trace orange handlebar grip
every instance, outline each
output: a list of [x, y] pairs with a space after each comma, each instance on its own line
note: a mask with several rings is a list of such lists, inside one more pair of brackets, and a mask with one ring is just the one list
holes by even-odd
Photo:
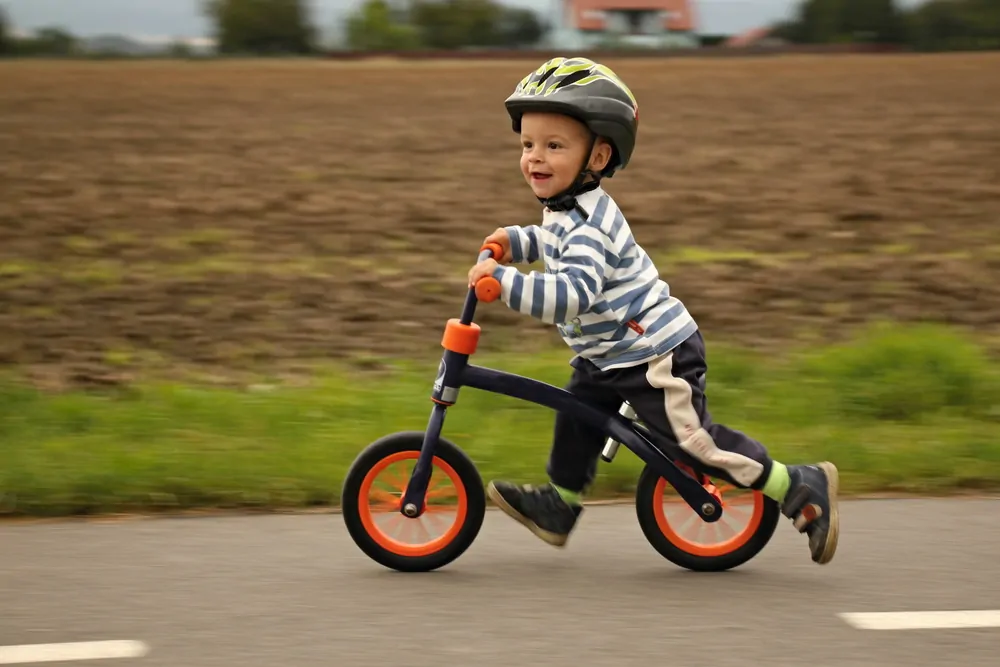
[[499, 281], [490, 275], [479, 280], [475, 286], [475, 294], [480, 301], [487, 302], [493, 302], [501, 296], [501, 286]]
[[493, 255], [493, 259], [499, 262], [503, 258], [504, 250], [502, 246], [497, 243], [491, 242], [483, 245], [480, 251], [481, 252], [487, 249], [491, 251]]

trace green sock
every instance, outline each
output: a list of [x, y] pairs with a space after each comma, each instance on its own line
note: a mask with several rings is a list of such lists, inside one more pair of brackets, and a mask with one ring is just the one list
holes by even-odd
[[558, 486], [552, 483], [553, 487], [567, 504], [571, 506], [577, 506], [581, 504], [581, 493], [571, 491]]
[[768, 478], [762, 491], [764, 495], [779, 502], [783, 500], [790, 486], [790, 478], [786, 466], [777, 461], [773, 461], [773, 465]]

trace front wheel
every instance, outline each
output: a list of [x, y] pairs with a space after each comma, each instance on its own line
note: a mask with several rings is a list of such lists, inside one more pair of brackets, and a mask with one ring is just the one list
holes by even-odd
[[445, 566], [463, 553], [477, 537], [485, 516], [486, 500], [484, 487], [477, 469], [469, 457], [454, 444], [443, 438], [439, 439], [432, 462], [431, 476], [425, 498], [425, 511], [418, 518], [409, 518], [400, 512], [400, 503], [422, 445], [424, 432], [401, 432], [384, 437], [370, 444], [357, 457], [346, 475], [341, 500], [343, 517], [349, 533], [359, 548], [373, 560], [388, 568], [408, 572], [429, 571]]
[[676, 565], [694, 571], [724, 571], [740, 566], [758, 554], [771, 539], [780, 518], [779, 504], [756, 490], [742, 489], [725, 482], [703, 477], [704, 485], [719, 497], [723, 506], [721, 519], [712, 523], [704, 522], [667, 481], [648, 466], [641, 472], [636, 491], [636, 508], [638, 521], [645, 536], [657, 552]]

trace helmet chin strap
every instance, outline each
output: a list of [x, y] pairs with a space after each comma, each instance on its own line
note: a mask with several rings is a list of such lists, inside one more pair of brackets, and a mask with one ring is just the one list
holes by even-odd
[[[566, 211], [577, 209], [585, 216], [589, 215], [577, 204], [576, 197], [587, 192], [595, 190], [600, 184], [601, 174], [587, 168], [597, 139], [597, 134], [591, 133], [590, 145], [579, 173], [569, 187], [554, 196], [546, 198], [536, 197], [540, 202], [552, 211]], [[584, 182], [588, 176], [594, 177], [592, 181]]]

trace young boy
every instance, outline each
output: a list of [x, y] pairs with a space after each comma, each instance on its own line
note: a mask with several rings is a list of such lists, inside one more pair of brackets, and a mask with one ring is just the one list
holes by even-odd
[[[503, 303], [513, 309], [555, 325], [576, 355], [570, 363], [574, 370], [566, 389], [608, 411], [616, 412], [626, 400], [655, 435], [675, 442], [710, 473], [742, 488], [753, 488], [778, 501], [798, 531], [807, 533], [813, 562], [828, 563], [836, 551], [839, 528], [837, 504], [838, 471], [831, 463], [786, 466], [770, 458], [761, 444], [742, 433], [713, 422], [705, 406], [705, 347], [700, 331], [682, 302], [673, 296], [645, 251], [637, 244], [616, 202], [600, 187], [600, 181], [628, 165], [636, 140], [639, 108], [630, 90], [610, 69], [584, 58], [553, 58], [525, 77], [504, 104], [522, 141], [521, 172], [544, 208], [541, 225], [500, 227], [485, 240], [502, 244], [505, 256], [476, 264], [469, 272], [469, 285], [490, 274], [501, 282]], [[503, 510], [551, 545], [564, 546], [582, 511], [581, 494], [592, 481], [605, 436], [558, 412], [548, 468], [550, 483], [539, 488], [499, 481], [489, 483], [488, 496]], [[542, 257], [546, 272], [521, 273], [510, 263], [530, 263]]]

